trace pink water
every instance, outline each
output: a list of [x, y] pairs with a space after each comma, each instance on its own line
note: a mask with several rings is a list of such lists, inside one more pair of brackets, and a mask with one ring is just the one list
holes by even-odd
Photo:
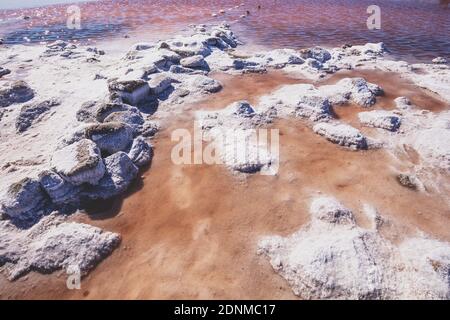
[[[82, 15], [82, 30], [71, 30], [66, 28], [67, 12], [67, 4], [28, 9], [6, 10], [0, 11], [0, 36], [9, 44], [38, 42], [59, 39], [89, 41], [93, 39], [104, 39], [128, 36], [144, 39], [153, 39], [161, 33], [181, 30], [191, 23], [210, 23], [226, 21], [231, 23], [234, 29], [245, 42], [269, 47], [280, 47], [301, 48], [315, 45], [336, 46], [346, 43], [358, 44], [384, 41], [392, 52], [406, 59], [425, 60], [438, 56], [450, 57], [450, 11], [449, 0], [424, 0], [420, 1], [406, 0], [343, 0], [339, 1], [323, 0], [287, 0], [281, 1], [271, 0], [250, 1], [237, 8], [243, 1], [231, 0], [192, 0], [188, 1], [178, 0], [101, 0], [92, 2], [79, 3]], [[375, 2], [381, 9], [381, 30], [368, 30], [366, 26], [367, 14], [367, 7]], [[245, 18], [240, 18], [247, 10], [251, 13]], [[219, 10], [225, 10], [225, 14], [220, 14]], [[218, 17], [212, 17], [212, 13], [217, 13]], [[26, 21], [23, 16], [30, 17]]]

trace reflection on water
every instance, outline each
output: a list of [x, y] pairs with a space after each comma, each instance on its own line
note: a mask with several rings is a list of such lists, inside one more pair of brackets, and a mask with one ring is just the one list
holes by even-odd
[[[346, 43], [385, 42], [393, 53], [418, 59], [428, 59], [439, 55], [450, 56], [450, 15], [449, 0], [425, 0], [421, 1], [405, 0], [378, 0], [377, 4], [381, 9], [381, 30], [368, 30], [366, 26], [367, 8], [374, 0], [283, 0], [261, 0], [241, 5], [241, 0], [188, 0], [184, 1], [168, 0], [101, 0], [93, 2], [80, 3], [82, 14], [82, 30], [69, 30], [65, 27], [67, 5], [59, 5], [30, 9], [0, 11], [0, 32], [6, 43], [16, 43], [50, 41], [58, 38], [84, 40], [96, 38], [122, 37], [127, 33], [144, 39], [162, 31], [179, 31], [191, 23], [209, 23], [226, 21], [231, 22], [244, 41], [271, 47], [282, 47], [301, 48], [315, 45], [336, 46]], [[249, 15], [245, 18], [240, 17], [248, 11]]]

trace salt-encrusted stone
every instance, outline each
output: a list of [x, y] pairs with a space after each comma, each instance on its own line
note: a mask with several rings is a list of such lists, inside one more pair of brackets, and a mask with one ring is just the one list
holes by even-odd
[[48, 200], [38, 181], [30, 178], [25, 178], [9, 186], [5, 193], [1, 195], [0, 202], [0, 210], [10, 218], [16, 221], [22, 222], [39, 218], [44, 212]]
[[80, 201], [78, 197], [81, 190], [80, 186], [76, 186], [63, 179], [60, 175], [53, 171], [49, 170], [45, 170], [39, 174], [39, 181], [42, 187], [48, 195], [53, 203], [57, 205], [67, 205], [76, 204]]
[[105, 172], [105, 167], [100, 154], [100, 150], [93, 141], [87, 139], [83, 139], [59, 150], [54, 153], [51, 162], [52, 168], [67, 181], [75, 185], [80, 185], [85, 183], [96, 184], [103, 176]]
[[6, 68], [0, 67], [0, 78], [1, 78], [6, 75], [10, 74], [11, 72], [10, 70]]
[[361, 123], [366, 126], [385, 129], [391, 131], [397, 131], [400, 126], [401, 122], [400, 118], [392, 112], [381, 110], [373, 110], [375, 111], [363, 112], [359, 113], [358, 116]]
[[337, 83], [333, 85], [322, 86], [319, 90], [329, 98], [332, 104], [343, 104], [352, 101], [358, 104], [363, 107], [369, 107], [376, 103], [376, 96], [383, 95], [383, 90], [378, 86], [374, 84], [368, 83], [365, 79], [361, 78], [346, 78], [341, 80]]
[[251, 117], [255, 115], [255, 111], [248, 101], [239, 101], [232, 104], [225, 109], [225, 112], [241, 117]]
[[339, 123], [319, 123], [313, 126], [314, 132], [325, 137], [328, 140], [334, 143], [357, 150], [362, 149], [368, 149], [367, 139], [360, 131], [355, 128], [345, 124]]
[[148, 83], [151, 89], [152, 94], [157, 96], [161, 94], [166, 90], [170, 88], [172, 84], [175, 80], [168, 75], [166, 74], [155, 74], [149, 81]]
[[329, 51], [323, 48], [319, 47], [315, 47], [310, 49], [305, 49], [301, 51], [301, 57], [305, 59], [311, 58], [321, 63], [324, 63], [331, 59], [331, 55]]
[[107, 122], [99, 124], [93, 124], [89, 126], [85, 129], [85, 137], [94, 141], [100, 150], [109, 154], [112, 154], [124, 150], [130, 145], [133, 138], [133, 129], [128, 125], [123, 123], [115, 122]]
[[447, 64], [448, 62], [445, 58], [441, 57], [438, 57], [434, 59], [431, 61], [435, 64]]
[[448, 274], [450, 263], [450, 244], [435, 240], [419, 237], [407, 239], [398, 246], [383, 238], [376, 228], [364, 229], [356, 225], [353, 213], [332, 197], [320, 197], [313, 200], [311, 207], [311, 222], [301, 229], [288, 237], [274, 236], [264, 238], [259, 243], [258, 252], [267, 256], [274, 270], [288, 282], [295, 294], [304, 299], [447, 299], [450, 293], [450, 281]]
[[106, 172], [103, 178], [94, 186], [89, 186], [85, 192], [86, 196], [93, 199], [107, 199], [118, 195], [126, 191], [129, 186], [136, 177], [139, 170], [126, 153], [122, 152], [118, 152], [104, 159], [105, 160]]
[[118, 97], [125, 103], [135, 106], [149, 98], [150, 93], [150, 89], [149, 84], [145, 81], [140, 79], [138, 80], [111, 81], [108, 86], [109, 91], [114, 97]]
[[141, 114], [138, 110], [134, 108], [127, 111], [114, 112], [109, 115], [104, 119], [104, 123], [113, 122], [123, 123], [128, 125], [136, 130], [137, 130], [139, 126], [143, 125], [145, 121]]
[[9, 280], [15, 280], [31, 271], [35, 271], [46, 274], [62, 269], [72, 272], [80, 272], [81, 276], [85, 275], [114, 250], [120, 244], [120, 235], [104, 231], [98, 228], [84, 224], [72, 222], [65, 222], [63, 217], [52, 214], [44, 218], [30, 229], [22, 230], [18, 229], [6, 222], [0, 222], [0, 259], [0, 264], [9, 263], [5, 270], [9, 273]]
[[136, 166], [141, 167], [146, 165], [150, 163], [152, 159], [153, 155], [153, 150], [152, 146], [148, 143], [147, 143], [143, 137], [137, 137], [136, 140], [135, 138], [128, 154], [129, 157]]
[[32, 104], [23, 106], [21, 109], [19, 114], [16, 120], [15, 126], [17, 132], [23, 132], [27, 130], [31, 125], [39, 120], [43, 114], [48, 112], [52, 108], [56, 106], [60, 105], [60, 101], [57, 99], [49, 99], [51, 100], [46, 100], [39, 103]]
[[88, 101], [84, 103], [83, 103], [80, 108], [77, 112], [76, 115], [76, 119], [80, 122], [92, 123], [97, 121], [96, 116], [96, 115], [98, 108], [103, 104], [99, 101]]
[[13, 104], [26, 102], [34, 98], [34, 92], [25, 82], [21, 81], [16, 81], [7, 86], [6, 88], [0, 89], [0, 107], [7, 107]]
[[187, 57], [181, 60], [180, 62], [181, 66], [188, 68], [196, 69], [197, 68], [202, 69], [206, 69], [209, 67], [208, 66], [202, 55], [194, 55], [196, 56]]

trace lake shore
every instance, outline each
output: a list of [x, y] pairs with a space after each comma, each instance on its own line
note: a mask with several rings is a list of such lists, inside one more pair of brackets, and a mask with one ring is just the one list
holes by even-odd
[[[417, 298], [448, 299], [449, 280], [443, 276], [450, 265], [449, 203], [450, 66], [443, 57], [422, 64], [396, 60], [383, 43], [324, 48], [258, 50], [244, 46], [228, 24], [194, 25], [181, 34], [167, 36], [164, 40], [138, 43], [113, 52], [108, 47], [77, 45], [62, 41], [37, 46], [1, 45], [0, 112], [1, 213], [0, 229], [1, 299], [22, 298], [123, 298], [127, 299], [196, 298], [257, 298], [377, 298], [384, 299]], [[247, 158], [240, 162], [230, 162], [226, 149], [220, 150], [222, 165], [174, 164], [171, 155], [173, 149], [172, 132], [181, 128], [193, 132], [196, 124], [214, 138], [214, 129], [278, 129], [280, 133], [280, 155]], [[81, 290], [66, 290], [66, 268], [78, 264], [84, 276]], [[278, 163], [277, 174], [267, 176], [259, 174]], [[336, 257], [332, 264], [320, 258], [327, 254]], [[317, 279], [331, 279], [333, 286]], [[251, 155], [260, 152], [250, 148]]]

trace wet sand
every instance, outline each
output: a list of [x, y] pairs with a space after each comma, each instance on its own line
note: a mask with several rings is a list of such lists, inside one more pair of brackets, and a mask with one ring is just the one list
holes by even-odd
[[[208, 108], [219, 109], [236, 100], [245, 99], [255, 103], [261, 95], [269, 93], [282, 84], [300, 82], [278, 74], [250, 75], [234, 78], [223, 77], [224, 90], [206, 101], [186, 107], [187, 111], [166, 125], [155, 139], [155, 156], [150, 169], [142, 173], [142, 180], [137, 182], [128, 195], [111, 203], [90, 208], [89, 215], [77, 215], [72, 218], [121, 234], [123, 238], [121, 246], [85, 278], [80, 291], [70, 291], [65, 288], [65, 274], [44, 275], [32, 274], [12, 284], [0, 277], [3, 294], [0, 298], [127, 299], [296, 299], [286, 282], [274, 272], [266, 259], [256, 254], [257, 241], [261, 237], [273, 234], [286, 236], [294, 232], [309, 221], [308, 207], [312, 197], [319, 192], [335, 196], [354, 211], [359, 223], [366, 226], [367, 222], [360, 210], [363, 203], [374, 205], [384, 217], [392, 220], [395, 227], [387, 226], [383, 232], [393, 240], [401, 241], [402, 237], [420, 230], [442, 240], [450, 241], [450, 209], [441, 195], [430, 192], [419, 193], [400, 186], [395, 178], [395, 173], [413, 166], [413, 159], [398, 160], [382, 149], [357, 152], [346, 150], [313, 133], [306, 121], [299, 119], [277, 120], [271, 127], [280, 129], [280, 170], [278, 176], [238, 175], [221, 166], [193, 165], [173, 165], [169, 153], [176, 143], [170, 140], [172, 129], [179, 128], [193, 129], [193, 111]], [[386, 94], [374, 108], [389, 109], [394, 105], [392, 99], [400, 95], [406, 95], [419, 105], [422, 98], [431, 111], [441, 108], [435, 97], [410, 86], [408, 82], [392, 78], [390, 74], [364, 73], [364, 77], [385, 89]], [[361, 108], [343, 106], [334, 108], [339, 117], [351, 120]], [[340, 74], [322, 83], [332, 83], [344, 75]], [[361, 73], [350, 73], [345, 76], [357, 76]]]

